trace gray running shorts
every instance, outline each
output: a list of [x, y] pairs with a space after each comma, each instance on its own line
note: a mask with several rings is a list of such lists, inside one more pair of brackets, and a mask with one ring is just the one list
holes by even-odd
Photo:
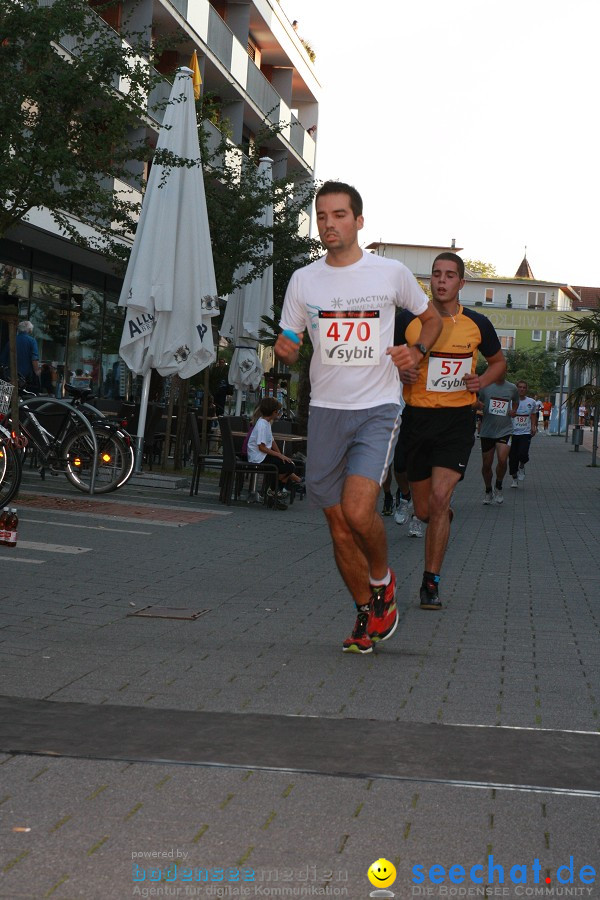
[[311, 505], [324, 509], [340, 504], [344, 482], [348, 475], [358, 475], [372, 480], [381, 485], [392, 459], [401, 417], [400, 404], [385, 404], [371, 409], [349, 410], [330, 409], [310, 406], [308, 423], [308, 444], [306, 470], [306, 482], [307, 496]]

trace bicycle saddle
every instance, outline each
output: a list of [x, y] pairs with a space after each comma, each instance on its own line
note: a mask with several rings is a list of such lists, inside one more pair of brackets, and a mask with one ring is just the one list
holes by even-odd
[[78, 388], [73, 386], [69, 384], [65, 384], [64, 387], [65, 393], [70, 396], [83, 402], [86, 402], [92, 395], [93, 391], [89, 388]]

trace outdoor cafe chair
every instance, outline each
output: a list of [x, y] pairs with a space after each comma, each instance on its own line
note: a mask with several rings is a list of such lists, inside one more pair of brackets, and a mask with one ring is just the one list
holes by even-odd
[[220, 501], [228, 505], [231, 505], [232, 493], [236, 501], [239, 497], [242, 481], [244, 474], [262, 474], [266, 476], [272, 476], [273, 486], [277, 484], [278, 471], [277, 466], [271, 463], [253, 463], [240, 459], [236, 454], [234, 439], [232, 432], [231, 423], [228, 417], [219, 417], [219, 422], [222, 440], [223, 461], [221, 473]]
[[163, 447], [164, 437], [160, 432], [162, 425], [162, 418], [164, 410], [161, 405], [148, 404], [147, 415], [144, 431], [144, 456], [149, 466], [150, 471], [152, 471], [153, 462], [160, 461]]
[[190, 496], [198, 493], [200, 476], [207, 463], [213, 463], [221, 467], [223, 457], [215, 453], [203, 452], [198, 419], [194, 411], [188, 412], [188, 422], [190, 433], [192, 446], [193, 466], [192, 480], [190, 490]]

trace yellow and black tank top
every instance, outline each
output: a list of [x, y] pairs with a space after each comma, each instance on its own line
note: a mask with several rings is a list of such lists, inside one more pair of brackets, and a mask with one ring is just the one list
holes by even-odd
[[[491, 321], [481, 314], [460, 306], [457, 316], [442, 318], [443, 330], [430, 351], [419, 366], [419, 376], [416, 384], [404, 385], [403, 392], [406, 403], [411, 406], [430, 408], [464, 407], [476, 403], [476, 394], [465, 389], [463, 375], [475, 372], [479, 350], [486, 357], [491, 357], [501, 349], [499, 340]], [[404, 344], [411, 346], [420, 341], [421, 321], [406, 310], [401, 310], [396, 317], [394, 341], [395, 345]]]

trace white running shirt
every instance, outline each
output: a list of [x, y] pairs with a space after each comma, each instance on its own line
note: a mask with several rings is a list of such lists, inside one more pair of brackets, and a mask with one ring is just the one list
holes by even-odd
[[397, 307], [404, 307], [418, 317], [427, 309], [428, 299], [407, 267], [398, 261], [363, 252], [362, 258], [351, 266], [337, 267], [327, 265], [325, 256], [313, 263], [294, 272], [287, 290], [280, 323], [281, 328], [300, 333], [307, 329], [314, 348], [310, 371], [312, 405], [336, 409], [367, 409], [389, 403], [397, 404], [401, 388], [397, 368], [385, 351], [394, 344], [394, 320]]
[[532, 413], [537, 413], [536, 401], [532, 398], [526, 397], [522, 400], [520, 400], [513, 422], [512, 434], [519, 435], [530, 434], [532, 422], [531, 417]]

